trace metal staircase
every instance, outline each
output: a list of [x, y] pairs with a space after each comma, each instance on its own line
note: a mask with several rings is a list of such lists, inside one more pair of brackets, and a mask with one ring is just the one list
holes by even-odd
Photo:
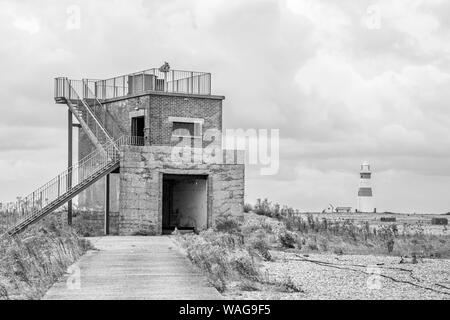
[[[57, 103], [65, 103], [69, 108], [82, 127], [89, 138], [97, 148], [102, 149], [102, 146], [110, 142], [114, 142], [114, 135], [106, 129], [106, 120], [104, 123], [101, 119], [107, 120], [106, 114], [107, 116], [106, 110], [97, 99], [88, 99], [96, 101], [91, 105], [95, 108], [96, 112], [93, 111], [87, 99], [84, 95], [89, 89], [84, 80], [70, 80], [67, 78], [57, 78], [55, 87], [61, 92], [55, 92], [55, 99]], [[120, 137], [121, 133], [114, 121], [109, 117], [108, 126], [115, 129], [116, 139]], [[80, 96], [79, 92], [84, 93]]]
[[[121, 136], [122, 131], [97, 98], [93, 95], [85, 81], [70, 80], [66, 78], [56, 78], [55, 99], [57, 103], [65, 103], [76, 118], [85, 132], [96, 147], [95, 151], [45, 184], [24, 198], [20, 198], [17, 205], [16, 212], [1, 223], [0, 235], [13, 235], [23, 230], [28, 226], [43, 218], [60, 207], [97, 181], [118, 168], [120, 164], [119, 146], [129, 140]], [[82, 92], [82, 98], [78, 92]]]
[[13, 235], [21, 231], [30, 225], [41, 219], [61, 206], [100, 179], [118, 168], [120, 164], [119, 160], [120, 154], [116, 144], [118, 142], [112, 142], [102, 146], [102, 150], [96, 150], [73, 166], [69, 168], [26, 197], [19, 200], [17, 211], [7, 222], [4, 234]]

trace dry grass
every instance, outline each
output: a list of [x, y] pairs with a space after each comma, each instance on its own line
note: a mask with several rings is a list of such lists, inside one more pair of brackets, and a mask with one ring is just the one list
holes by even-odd
[[229, 216], [223, 216], [216, 220], [215, 229], [208, 230], [196, 235], [178, 236], [191, 261], [207, 274], [212, 284], [221, 292], [233, 290], [244, 291], [266, 291], [290, 293], [303, 293], [302, 289], [290, 277], [270, 279], [261, 270], [262, 264], [271, 265], [277, 255], [275, 251], [284, 251], [296, 253], [330, 253], [339, 255], [348, 254], [406, 256], [413, 257], [450, 258], [450, 237], [425, 234], [421, 225], [409, 225], [398, 228], [395, 224], [379, 226], [375, 229], [367, 222], [356, 223], [350, 220], [337, 221], [317, 218], [311, 215], [303, 216], [291, 208], [272, 205], [268, 200], [257, 202], [254, 209], [257, 214], [252, 212], [246, 213], [244, 221], [237, 220]]
[[375, 227], [370, 225], [368, 221], [356, 222], [350, 219], [340, 220], [331, 220], [324, 218], [319, 219], [310, 214], [306, 215], [299, 214], [298, 210], [272, 203], [266, 199], [262, 201], [260, 199], [255, 206], [255, 213], [278, 220], [283, 226], [279, 232], [280, 248], [292, 248], [295, 241], [297, 249], [303, 252], [333, 252], [339, 254], [365, 254], [407, 256], [416, 255], [429, 258], [450, 258], [450, 237], [442, 235], [425, 234], [423, 224], [419, 222], [412, 224], [405, 223], [400, 226], [393, 224], [381, 224]]
[[66, 271], [67, 267], [77, 260], [84, 252], [92, 247], [89, 242], [79, 237], [72, 229], [61, 224], [56, 217], [48, 217], [43, 221], [19, 235], [14, 237], [6, 237], [0, 240], [0, 299], [38, 299], [42, 297], [50, 286]]
[[274, 231], [278, 227], [270, 222], [264, 223], [248, 223], [237, 220], [230, 216], [222, 216], [215, 222], [215, 229], [210, 229], [197, 235], [178, 235], [178, 240], [186, 250], [188, 258], [207, 275], [212, 285], [220, 292], [226, 291], [229, 286], [235, 284], [243, 291], [258, 291], [268, 287], [272, 287], [282, 291], [297, 290], [294, 284], [288, 278], [270, 282], [260, 271], [260, 262], [265, 261], [272, 261], [270, 250], [273, 245], [269, 244], [274, 241], [269, 235], [276, 238]]

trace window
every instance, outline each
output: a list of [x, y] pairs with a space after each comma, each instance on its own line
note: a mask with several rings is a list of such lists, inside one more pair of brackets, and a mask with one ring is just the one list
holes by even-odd
[[141, 116], [139, 117], [135, 117], [131, 118], [131, 126], [132, 144], [142, 146], [140, 145], [144, 145], [145, 127], [145, 117]]
[[183, 137], [202, 138], [202, 131], [203, 119], [191, 118], [186, 118], [170, 117], [169, 120], [172, 124], [172, 136], [177, 137]]
[[182, 122], [173, 122], [172, 133], [174, 136], [181, 137], [194, 137], [195, 125], [194, 123]]

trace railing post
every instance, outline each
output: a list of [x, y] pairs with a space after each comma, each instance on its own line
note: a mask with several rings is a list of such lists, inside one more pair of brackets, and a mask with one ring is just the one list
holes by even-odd
[[174, 83], [175, 79], [174, 81], [175, 77], [175, 72], [176, 71], [172, 70], [172, 92], [174, 92]]
[[[67, 187], [67, 191], [71, 190], [72, 184], [72, 132], [73, 124], [72, 113], [70, 109], [68, 109], [68, 168]], [[72, 200], [69, 200], [68, 203], [68, 214], [67, 212], [68, 225], [72, 225]]]
[[209, 72], [208, 77], [209, 81], [208, 94], [211, 94], [211, 75]]
[[105, 201], [104, 208], [105, 210], [104, 215], [105, 213], [104, 220], [104, 231], [105, 235], [109, 235], [110, 231], [109, 231], [110, 211], [110, 194], [109, 196], [110, 190], [110, 174], [107, 174], [105, 178]]

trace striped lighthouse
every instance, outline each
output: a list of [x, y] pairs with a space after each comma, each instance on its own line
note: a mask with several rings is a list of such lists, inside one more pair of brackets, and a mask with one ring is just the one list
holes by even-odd
[[358, 194], [357, 208], [358, 212], [363, 212], [370, 213], [375, 211], [373, 199], [371, 180], [371, 170], [369, 162], [363, 162], [361, 166], [360, 175], [360, 180]]

